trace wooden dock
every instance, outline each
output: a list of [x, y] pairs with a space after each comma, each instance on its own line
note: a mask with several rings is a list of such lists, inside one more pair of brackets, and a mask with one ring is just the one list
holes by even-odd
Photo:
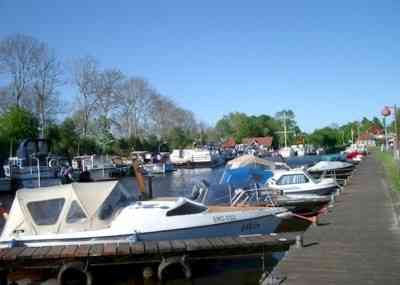
[[41, 247], [15, 247], [0, 250], [0, 267], [2, 274], [0, 285], [4, 284], [8, 272], [22, 272], [32, 270], [54, 269], [59, 272], [68, 264], [74, 266], [81, 263], [85, 271], [98, 266], [136, 264], [144, 267], [150, 264], [159, 264], [158, 275], [162, 280], [162, 270], [171, 264], [180, 263], [188, 273], [187, 278], [191, 276], [190, 264], [192, 261], [234, 258], [249, 256], [262, 256], [266, 253], [287, 251], [296, 241], [296, 236], [302, 233], [287, 233], [285, 234], [277, 234], [242, 237], [228, 237], [195, 239], [189, 240], [155, 241], [135, 242], [131, 243], [125, 242], [100, 244]]
[[264, 282], [263, 284], [309, 285], [328, 284], [400, 284], [400, 230], [398, 222], [398, 216], [393, 209], [398, 207], [393, 201], [391, 190], [386, 185], [382, 166], [370, 155], [357, 168], [344, 189], [341, 195], [337, 197], [336, 203], [331, 212], [320, 220], [321, 226], [311, 227], [304, 235], [304, 248], [298, 249], [292, 248], [287, 255]]

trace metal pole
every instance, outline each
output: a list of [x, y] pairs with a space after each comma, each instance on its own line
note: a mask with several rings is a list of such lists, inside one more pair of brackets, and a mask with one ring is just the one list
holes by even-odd
[[286, 117], [286, 111], [284, 111], [284, 135], [285, 145], [285, 149], [287, 146], [287, 132]]
[[399, 137], [398, 120], [397, 107], [398, 106], [394, 105], [394, 122], [396, 138], [395, 141], [396, 145], [395, 143], [396, 150], [395, 148], [395, 156], [398, 160], [399, 158]]
[[37, 162], [38, 179], [38, 186], [40, 189], [41, 185], [41, 179], [40, 166], [40, 162], [38, 158], [35, 158]]
[[388, 149], [388, 145], [387, 134], [386, 117], [385, 116], [383, 119], [384, 128], [384, 132], [385, 146], [385, 151], [389, 150]]

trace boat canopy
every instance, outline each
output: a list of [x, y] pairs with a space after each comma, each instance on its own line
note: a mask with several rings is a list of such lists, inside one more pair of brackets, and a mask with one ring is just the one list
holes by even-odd
[[263, 185], [269, 178], [273, 176], [273, 171], [280, 169], [288, 169], [289, 167], [285, 164], [280, 163], [278, 164], [272, 161], [267, 160], [251, 155], [245, 155], [237, 158], [229, 162], [226, 167], [219, 183], [222, 184], [229, 184], [234, 189], [239, 188], [248, 187], [255, 184]]
[[120, 208], [134, 201], [134, 197], [133, 192], [125, 189], [121, 184], [116, 181], [111, 181], [107, 182], [85, 183], [75, 183], [50, 187], [34, 189], [24, 189], [17, 191], [2, 236], [11, 236], [19, 233], [30, 234], [50, 234], [92, 230], [96, 230], [108, 227], [111, 222], [112, 215]]
[[264, 166], [265, 169], [273, 170], [275, 167], [275, 163], [272, 161], [265, 160], [253, 155], [243, 155], [228, 162], [227, 164], [227, 168], [231, 169], [235, 169], [247, 166], [254, 165], [260, 165]]

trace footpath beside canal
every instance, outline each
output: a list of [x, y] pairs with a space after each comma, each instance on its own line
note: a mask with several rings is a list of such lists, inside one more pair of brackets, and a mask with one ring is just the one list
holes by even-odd
[[320, 219], [320, 226], [311, 227], [304, 235], [304, 247], [300, 249], [291, 249], [287, 256], [276, 268], [264, 284], [306, 285], [315, 284], [400, 284], [400, 228], [398, 217], [395, 210], [398, 202], [394, 200], [386, 181], [383, 169], [378, 161], [370, 155], [362, 162], [354, 173], [349, 183], [338, 197], [334, 206], [329, 214]]

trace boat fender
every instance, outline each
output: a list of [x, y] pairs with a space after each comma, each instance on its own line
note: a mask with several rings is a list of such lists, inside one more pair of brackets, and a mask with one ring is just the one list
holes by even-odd
[[51, 168], [56, 168], [58, 165], [58, 161], [55, 159], [51, 159], [48, 163], [48, 167]]
[[0, 214], [6, 221], [8, 218], [8, 212], [2, 207], [0, 207]]
[[[82, 278], [79, 283], [80, 284], [92, 285], [93, 284], [93, 280], [92, 275], [88, 270], [87, 265], [81, 262], [71, 262], [63, 265], [60, 270], [57, 277], [57, 284], [60, 285], [68, 284], [70, 280], [66, 279], [69, 278], [68, 273], [74, 272], [80, 274]], [[87, 282], [83, 283], [82, 284], [83, 279]]]
[[191, 269], [186, 260], [186, 256], [175, 256], [173, 257], [163, 258], [158, 268], [158, 276], [159, 280], [164, 280], [163, 275], [164, 270], [171, 265], [179, 265], [181, 266], [186, 279], [190, 279], [192, 277], [192, 273]]

